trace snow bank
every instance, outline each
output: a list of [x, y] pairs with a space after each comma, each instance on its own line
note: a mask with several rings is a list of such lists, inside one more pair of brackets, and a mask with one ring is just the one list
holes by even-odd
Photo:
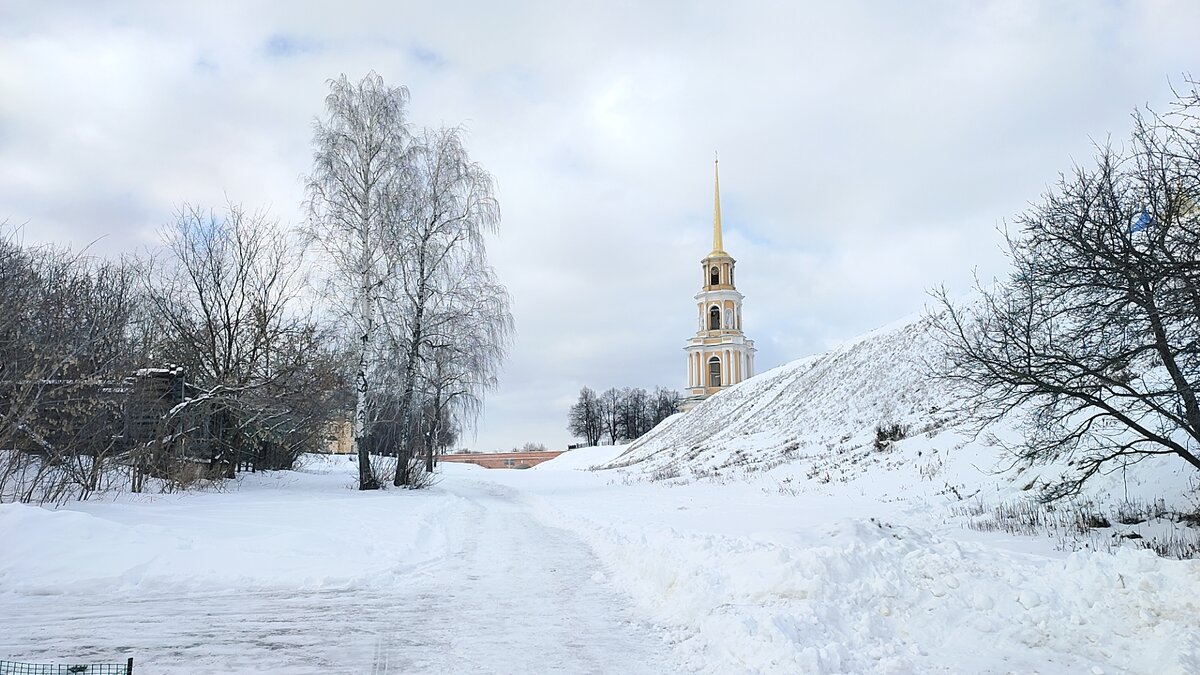
[[[175, 675], [377, 673], [541, 672], [654, 674], [677, 671], [658, 633], [635, 616], [630, 600], [592, 579], [599, 562], [586, 544], [561, 529], [542, 525], [513, 491], [486, 478], [533, 472], [491, 471], [470, 465], [446, 465], [442, 483], [429, 490], [352, 491], [355, 466], [342, 457], [314, 461], [306, 472], [257, 474], [219, 494], [194, 493], [105, 503], [71, 503], [56, 511], [24, 504], [0, 507], [0, 658], [39, 663], [118, 662], [132, 654], [141, 672]], [[549, 471], [540, 475], [571, 478], [590, 474], [574, 471]]]
[[[586, 539], [605, 563], [613, 584], [631, 596], [651, 619], [670, 628], [683, 663], [699, 672], [786, 673], [1104, 673], [1121, 672], [1171, 675], [1200, 672], [1200, 595], [1184, 591], [1200, 584], [1200, 564], [1162, 559], [1147, 551], [1123, 550], [1114, 555], [1084, 552], [1058, 557], [1021, 554], [943, 537], [924, 529], [891, 525], [876, 519], [843, 519], [796, 530], [785, 536], [731, 536], [651, 524], [655, 504], [640, 496], [646, 517], [631, 519], [628, 510], [610, 518], [599, 505], [534, 498], [542, 516]], [[681, 502], [680, 495], [705, 486], [678, 489], [656, 488]]]
[[591, 446], [569, 450], [555, 458], [530, 467], [534, 470], [586, 470], [596, 466], [605, 464], [611, 461], [625, 450], [628, 445], [612, 445], [608, 446]]

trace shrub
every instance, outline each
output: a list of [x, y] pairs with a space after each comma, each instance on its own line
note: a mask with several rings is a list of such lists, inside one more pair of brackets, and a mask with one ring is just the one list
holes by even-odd
[[669, 464], [656, 469], [651, 473], [650, 480], [653, 481], [662, 481], [677, 478], [681, 475], [679, 469], [675, 464]]
[[889, 448], [892, 443], [907, 438], [908, 430], [907, 426], [896, 422], [882, 422], [875, 427], [875, 435], [874, 446], [877, 451], [883, 451]]

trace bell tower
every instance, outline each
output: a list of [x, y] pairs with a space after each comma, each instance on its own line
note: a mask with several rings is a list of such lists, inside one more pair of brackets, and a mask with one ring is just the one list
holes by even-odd
[[687, 394], [683, 406], [685, 410], [720, 390], [749, 378], [754, 374], [754, 343], [744, 336], [742, 322], [742, 301], [744, 296], [736, 290], [734, 273], [736, 262], [723, 248], [718, 165], [714, 159], [714, 192], [713, 249], [701, 262], [702, 281], [701, 290], [694, 297], [698, 314], [698, 331], [684, 347], [687, 359]]

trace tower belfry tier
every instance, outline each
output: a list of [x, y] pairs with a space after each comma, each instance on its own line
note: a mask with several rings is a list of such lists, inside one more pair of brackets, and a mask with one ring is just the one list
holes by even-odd
[[737, 291], [734, 284], [734, 270], [736, 262], [723, 248], [718, 164], [714, 159], [714, 189], [713, 250], [701, 261], [702, 275], [702, 288], [694, 297], [698, 314], [698, 330], [685, 347], [687, 359], [688, 395], [684, 402], [684, 408], [688, 409], [714, 393], [751, 377], [754, 372], [754, 342], [745, 337], [742, 326], [742, 303], [744, 296]]

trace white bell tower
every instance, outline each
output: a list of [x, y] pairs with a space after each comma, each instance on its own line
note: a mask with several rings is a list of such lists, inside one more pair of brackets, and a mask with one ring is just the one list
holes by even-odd
[[714, 160], [714, 200], [713, 249], [701, 262], [702, 288], [695, 296], [698, 318], [698, 330], [684, 348], [687, 356], [687, 394], [683, 406], [685, 410], [718, 391], [747, 379], [754, 374], [754, 342], [746, 338], [743, 332], [741, 307], [744, 296], [736, 290], [734, 283], [735, 260], [723, 249], [718, 166]]

